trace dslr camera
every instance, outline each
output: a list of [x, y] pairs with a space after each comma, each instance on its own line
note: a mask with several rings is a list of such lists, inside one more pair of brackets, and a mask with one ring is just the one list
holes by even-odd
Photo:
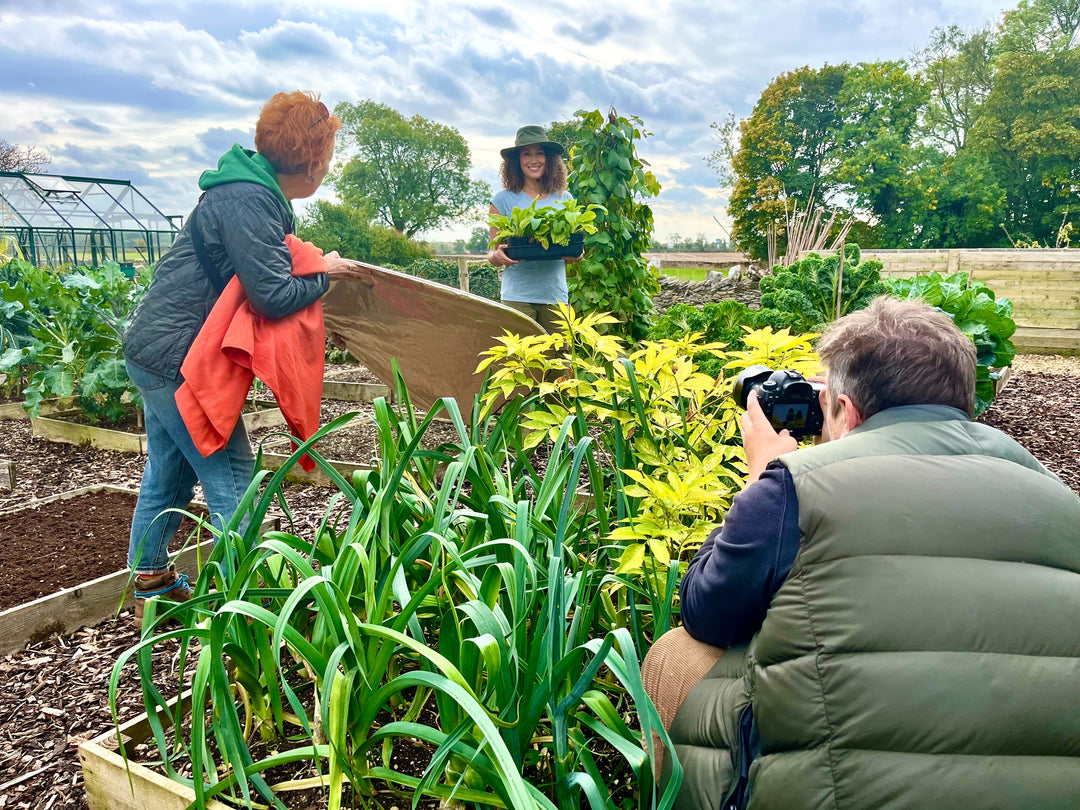
[[756, 391], [761, 408], [775, 430], [787, 430], [791, 436], [797, 439], [821, 434], [824, 424], [824, 415], [821, 409], [819, 395], [825, 386], [818, 382], [809, 382], [798, 372], [791, 370], [773, 370], [763, 364], [747, 367], [736, 379], [732, 397], [742, 408], [746, 410], [749, 392]]

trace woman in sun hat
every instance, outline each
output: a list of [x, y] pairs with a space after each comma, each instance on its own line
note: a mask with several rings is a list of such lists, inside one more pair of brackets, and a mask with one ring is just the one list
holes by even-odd
[[[529, 124], [518, 129], [514, 146], [501, 149], [503, 161], [500, 172], [504, 188], [491, 200], [490, 213], [509, 216], [513, 208], [527, 208], [535, 201], [538, 207], [553, 207], [573, 198], [567, 191], [567, 172], [561, 144], [550, 140], [544, 127]], [[500, 244], [488, 253], [488, 262], [502, 268], [501, 299], [503, 304], [514, 308], [533, 318], [547, 331], [552, 331], [558, 303], [568, 303], [566, 262], [577, 262], [581, 258], [515, 261], [505, 254], [506, 244]], [[491, 238], [495, 239], [496, 229], [491, 227]]]
[[[169, 564], [169, 544], [178, 527], [181, 515], [163, 510], [186, 508], [196, 483], [201, 482], [214, 523], [219, 526], [233, 516], [253, 476], [254, 455], [241, 418], [224, 447], [204, 458], [197, 448], [177, 405], [176, 394], [185, 381], [180, 371], [189, 350], [229, 281], [236, 276], [254, 314], [274, 322], [306, 308], [328, 291], [328, 272], [293, 276], [292, 255], [285, 241], [294, 224], [293, 200], [312, 196], [326, 177], [341, 123], [312, 92], [277, 93], [261, 110], [255, 129], [255, 151], [235, 145], [219, 159], [217, 169], [203, 172], [198, 184], [204, 193], [172, 246], [156, 265], [152, 281], [122, 339], [127, 369], [142, 398], [149, 448], [130, 534], [128, 564], [135, 575], [135, 620], [141, 626], [145, 600], [159, 595], [174, 601], [187, 601], [193, 591], [186, 577]], [[333, 253], [324, 257], [330, 274], [350, 264]]]

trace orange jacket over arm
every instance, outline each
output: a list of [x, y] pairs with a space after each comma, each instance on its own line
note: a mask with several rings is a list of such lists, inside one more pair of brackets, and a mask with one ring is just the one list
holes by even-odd
[[[321, 299], [282, 319], [270, 320], [253, 312], [238, 278], [232, 278], [221, 295], [186, 356], [180, 371], [185, 381], [176, 393], [176, 403], [196, 446], [205, 457], [223, 448], [234, 431], [254, 376], [263, 381], [273, 393], [292, 434], [304, 441], [318, 429], [325, 350], [325, 331]], [[292, 256], [292, 274], [298, 276], [326, 273], [328, 267], [320, 249], [289, 234], [285, 237]], [[313, 460], [305, 456], [300, 462], [307, 471], [314, 468]]]

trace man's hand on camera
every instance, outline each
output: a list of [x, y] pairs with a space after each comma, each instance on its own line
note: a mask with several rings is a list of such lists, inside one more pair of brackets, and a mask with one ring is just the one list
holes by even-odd
[[747, 399], [747, 409], [741, 418], [743, 444], [749, 468], [747, 484], [752, 483], [758, 479], [770, 462], [779, 456], [797, 449], [799, 444], [785, 429], [777, 433], [765, 415], [758, 400], [756, 392], [751, 391]]

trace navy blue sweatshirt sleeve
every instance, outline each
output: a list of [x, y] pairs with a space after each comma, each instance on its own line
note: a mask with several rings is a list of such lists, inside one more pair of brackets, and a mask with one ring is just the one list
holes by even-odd
[[688, 633], [697, 640], [723, 648], [747, 642], [761, 626], [772, 598], [787, 577], [798, 550], [799, 538], [797, 498], [792, 477], [785, 466], [773, 463], [756, 481], [735, 497], [722, 526], [713, 531], [692, 560], [680, 587], [682, 621]]

